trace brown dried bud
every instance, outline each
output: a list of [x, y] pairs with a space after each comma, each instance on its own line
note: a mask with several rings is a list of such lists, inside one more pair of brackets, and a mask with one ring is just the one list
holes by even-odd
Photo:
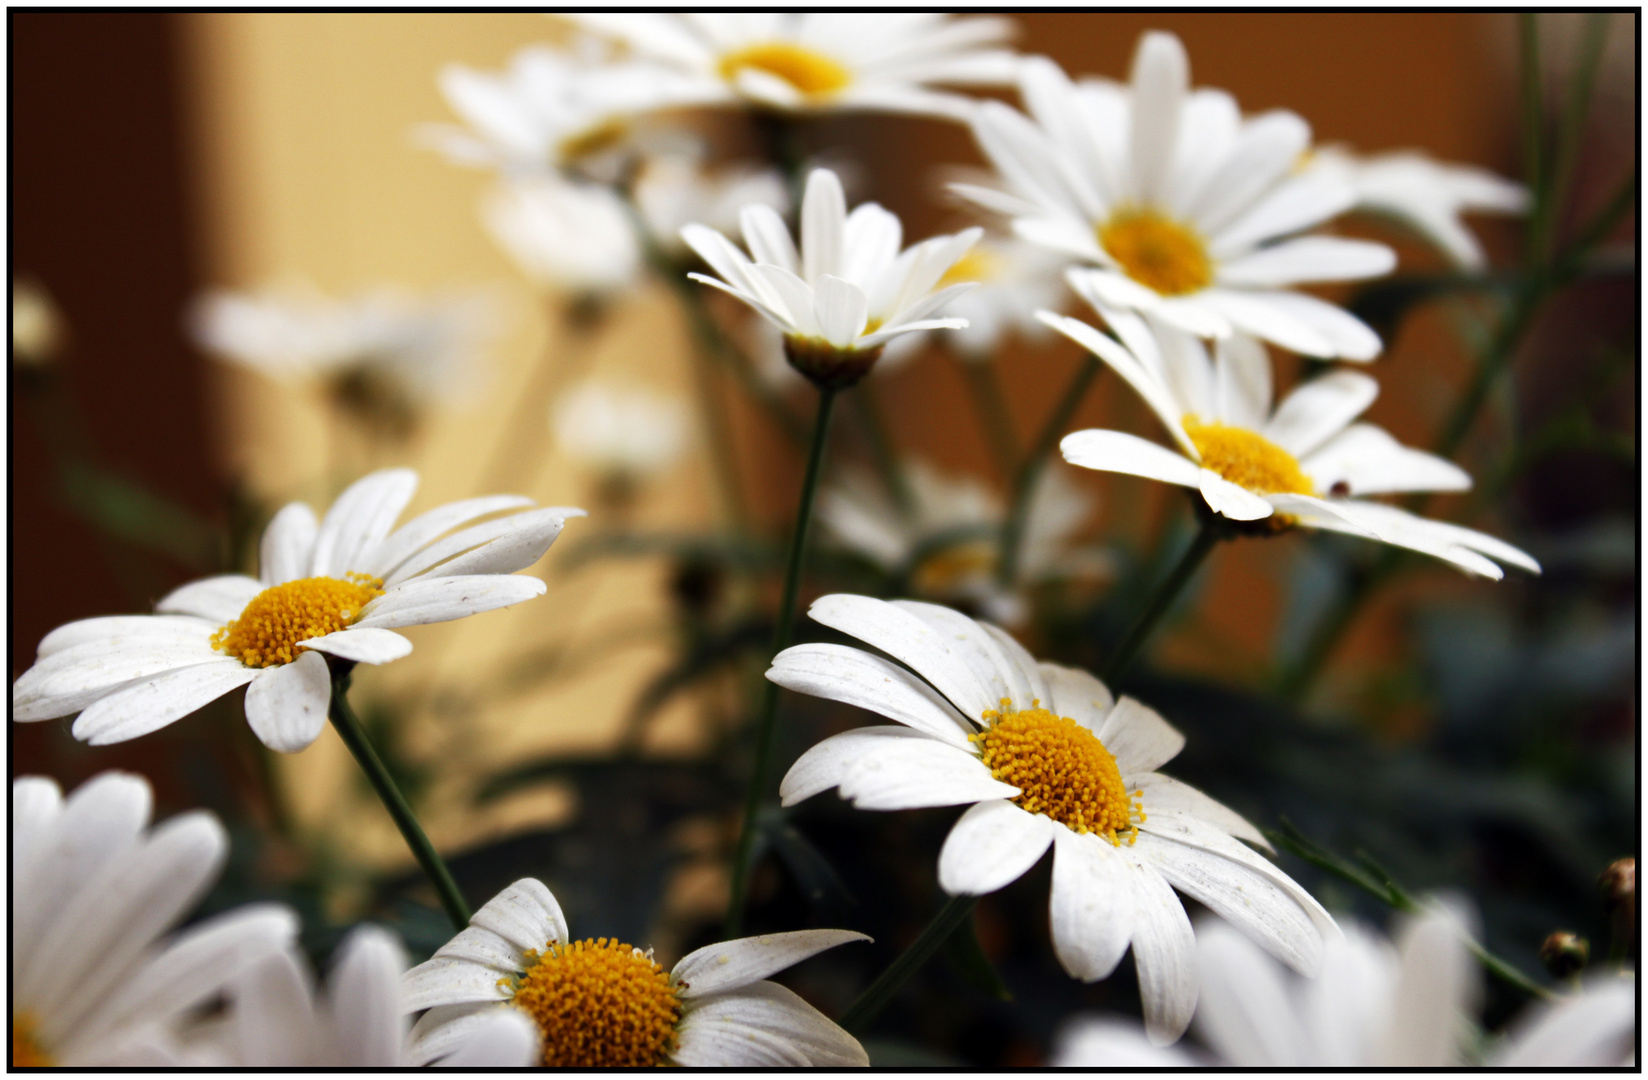
[[1565, 980], [1579, 973], [1587, 964], [1589, 957], [1589, 946], [1587, 940], [1569, 931], [1555, 931], [1546, 938], [1540, 949], [1540, 958], [1547, 971], [1556, 979]]
[[1609, 865], [1599, 878], [1599, 885], [1603, 893], [1606, 905], [1610, 908], [1621, 905], [1631, 905], [1635, 903], [1636, 885], [1636, 862], [1634, 857], [1622, 857]]
[[784, 339], [784, 351], [789, 364], [820, 389], [841, 390], [853, 386], [869, 373], [883, 352], [880, 346], [870, 349], [855, 349], [838, 347], [820, 338], [802, 337], [786, 335]]

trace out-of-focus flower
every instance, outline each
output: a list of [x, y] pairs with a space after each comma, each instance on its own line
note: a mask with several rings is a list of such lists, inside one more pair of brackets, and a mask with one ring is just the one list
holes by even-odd
[[1464, 213], [1525, 214], [1532, 203], [1526, 187], [1481, 168], [1440, 163], [1419, 152], [1397, 152], [1362, 158], [1342, 147], [1330, 146], [1317, 150], [1309, 159], [1305, 171], [1332, 176], [1350, 184], [1356, 192], [1355, 208], [1394, 217], [1423, 236], [1458, 266], [1475, 270], [1485, 266], [1485, 256], [1477, 239], [1459, 220]]
[[180, 1042], [181, 1026], [192, 1012], [209, 1003], [255, 963], [292, 946], [298, 922], [290, 910], [269, 904], [241, 907], [201, 922], [168, 939], [162, 935], [183, 920], [218, 877], [229, 849], [226, 833], [211, 813], [199, 811], [179, 815], [151, 830], [152, 792], [143, 777], [107, 771], [85, 782], [65, 800], [56, 782], [42, 777], [19, 777], [12, 784], [11, 970], [12, 1066], [178, 1066], [188, 1061]]
[[[410, 1024], [401, 1002], [401, 983], [408, 966], [405, 950], [396, 936], [376, 926], [359, 926], [338, 946], [324, 995], [317, 996], [307, 961], [293, 950], [271, 954], [227, 988], [234, 1009], [227, 1023], [218, 1024], [196, 1054], [221, 1067], [281, 1068], [404, 1068], [411, 1064], [408, 1043]], [[536, 1064], [539, 1056], [537, 1029], [527, 1018], [506, 1011], [471, 1027], [438, 1064], [444, 1067], [525, 1068]]]
[[222, 291], [205, 294], [194, 307], [191, 323], [197, 341], [220, 358], [277, 379], [324, 378], [341, 404], [399, 434], [418, 409], [471, 396], [483, 381], [485, 349], [501, 328], [495, 299], [483, 291], [419, 297], [398, 288], [378, 287], [347, 299], [334, 298], [307, 287], [279, 287], [248, 294]]
[[62, 346], [65, 334], [63, 319], [60, 311], [48, 292], [37, 282], [24, 278], [14, 278], [12, 285], [11, 312], [11, 351], [13, 365], [25, 367], [43, 367], [55, 359]]
[[642, 268], [641, 250], [631, 220], [619, 196], [610, 187], [571, 181], [552, 175], [505, 178], [483, 199], [482, 218], [492, 236], [528, 277], [542, 287], [580, 294], [600, 294], [625, 288], [636, 279]]
[[603, 42], [585, 37], [569, 52], [533, 45], [516, 53], [506, 71], [495, 74], [451, 64], [442, 71], [439, 84], [450, 106], [468, 126], [429, 125], [420, 131], [424, 139], [457, 163], [536, 172], [565, 168], [609, 180], [636, 149], [643, 114], [666, 106], [694, 104], [693, 81], [669, 68], [648, 61], [614, 60]]
[[1067, 293], [1062, 272], [1070, 261], [1060, 253], [1013, 238], [985, 237], [948, 271], [941, 284], [970, 281], [979, 283], [979, 287], [955, 300], [947, 310], [969, 322], [966, 328], [947, 332], [943, 338], [962, 360], [983, 360], [993, 356], [1009, 333], [1036, 340], [1046, 338], [1046, 327], [1033, 314], [1039, 309], [1058, 309]]
[[407, 1011], [428, 1009], [412, 1030], [412, 1060], [422, 1063], [440, 1057], [497, 1013], [518, 1011], [531, 1018], [540, 1030], [543, 1066], [580, 1068], [661, 1066], [754, 1068], [867, 1066], [869, 1060], [856, 1040], [785, 987], [764, 979], [826, 949], [867, 937], [846, 930], [808, 930], [716, 943], [689, 954], [667, 972], [645, 951], [608, 938], [573, 941], [558, 902], [543, 883], [529, 878], [515, 882], [475, 913], [468, 927], [404, 977], [402, 1002]]
[[872, 368], [883, 346], [895, 337], [924, 330], [965, 327], [965, 319], [930, 317], [973, 285], [959, 283], [935, 290], [941, 278], [983, 233], [976, 227], [956, 235], [935, 237], [901, 251], [902, 227], [897, 217], [875, 203], [861, 204], [849, 217], [841, 184], [834, 173], [820, 168], [809, 176], [802, 209], [799, 251], [777, 210], [761, 204], [744, 208], [741, 231], [751, 252], [748, 256], [719, 232], [696, 223], [682, 229], [682, 239], [720, 275], [720, 279], [694, 273], [688, 277], [736, 296], [781, 328], [790, 363], [817, 385], [840, 388], [854, 384]]
[[1351, 280], [1384, 274], [1394, 266], [1394, 254], [1384, 245], [1337, 237], [1295, 235], [1351, 208], [1357, 196], [1350, 183], [1323, 170], [1298, 171], [1297, 163], [1310, 144], [1309, 125], [1291, 112], [1275, 111], [1245, 120], [1228, 93], [1189, 87], [1188, 59], [1178, 38], [1154, 31], [1139, 41], [1130, 87], [1093, 79], [1077, 85], [1045, 57], [1025, 61], [1019, 87], [1032, 119], [997, 101], [983, 104], [973, 122], [974, 134], [1009, 190], [957, 184], [955, 191], [1011, 219], [1019, 236], [1095, 265], [1079, 271], [1091, 291], [1110, 304], [1151, 314], [1192, 334], [1223, 338], [1238, 330], [1306, 355], [1368, 361], [1381, 350], [1375, 333], [1347, 311], [1289, 288], [1303, 283]]
[[688, 410], [680, 398], [637, 386], [627, 386], [591, 379], [562, 392], [552, 407], [551, 424], [559, 450], [572, 460], [598, 472], [635, 481], [655, 476], [673, 465], [684, 448], [688, 432]]
[[326, 720], [332, 685], [324, 653], [343, 661], [382, 664], [408, 656], [413, 644], [391, 628], [449, 621], [534, 598], [546, 590], [541, 579], [515, 573], [541, 558], [577, 509], [561, 507], [528, 510], [474, 524], [480, 518], [532, 504], [524, 496], [494, 495], [441, 505], [390, 531], [418, 485], [417, 473], [399, 468], [371, 474], [341, 493], [321, 522], [305, 503], [289, 503], [264, 530], [259, 555], [261, 578], [226, 574], [186, 584], [156, 603], [156, 615], [97, 617], [63, 625], [40, 641], [36, 663], [13, 684], [12, 720], [35, 721], [79, 713], [71, 730], [75, 738], [102, 746], [151, 733], [247, 683], [245, 714], [256, 735], [273, 750], [297, 753], [315, 740]]
[[790, 211], [790, 195], [782, 177], [776, 170], [743, 165], [715, 171], [707, 170], [695, 154], [670, 154], [648, 158], [634, 184], [634, 199], [654, 241], [671, 256], [682, 257], [688, 252], [680, 234], [684, 226], [696, 222], [725, 233], [737, 229], [743, 208], [759, 204], [773, 207], [782, 217]]
[[1475, 530], [1419, 517], [1392, 506], [1349, 497], [1415, 491], [1468, 490], [1471, 477], [1452, 462], [1402, 445], [1376, 425], [1353, 422], [1377, 397], [1378, 382], [1358, 372], [1337, 371], [1302, 384], [1272, 408], [1270, 357], [1257, 341], [1239, 334], [1219, 343], [1211, 359], [1200, 340], [1162, 323], [1107, 306], [1081, 282], [1072, 280], [1121, 338], [1121, 343], [1080, 320], [1043, 312], [1045, 322], [1107, 362], [1145, 401], [1173, 438], [1174, 450], [1124, 432], [1090, 429], [1065, 436], [1060, 447], [1067, 461], [1085, 468], [1136, 475], [1199, 490], [1211, 510], [1235, 522], [1263, 521], [1274, 532], [1297, 525], [1365, 537], [1438, 557], [1468, 572], [1496, 579], [1504, 575], [1494, 559], [1537, 573], [1540, 565], [1520, 549]]
[[[996, 578], [1000, 533], [1006, 508], [991, 488], [975, 478], [944, 475], [925, 461], [910, 459], [902, 463], [913, 506], [902, 513], [879, 478], [863, 468], [846, 468], [820, 493], [817, 511], [820, 524], [840, 544], [862, 556], [888, 574], [902, 574], [916, 592], [929, 598], [970, 603], [992, 620], [1012, 625], [1024, 619], [1026, 604], [1016, 589], [1001, 587]], [[1043, 473], [1030, 500], [1020, 562], [1020, 581], [1031, 583], [1107, 573], [1110, 563], [1101, 550], [1073, 547], [1072, 540], [1094, 509], [1094, 500], [1074, 485], [1063, 468], [1048, 468]]]
[[581, 13], [568, 16], [585, 28], [623, 41], [639, 56], [672, 66], [695, 79], [694, 99], [714, 96], [722, 103], [748, 102], [762, 108], [808, 113], [854, 110], [890, 111], [965, 120], [976, 104], [970, 98], [932, 90], [930, 85], [1005, 85], [1013, 80], [1018, 57], [1000, 46], [1012, 35], [1012, 22], [1002, 18], [956, 17], [942, 13], [740, 12], [710, 13]]
[[805, 644], [780, 652], [767, 677], [788, 689], [869, 709], [898, 722], [834, 735], [805, 752], [780, 783], [786, 806], [833, 788], [859, 809], [889, 810], [967, 805], [939, 855], [939, 884], [951, 896], [993, 893], [1024, 874], [1052, 846], [1051, 933], [1060, 963], [1071, 976], [1093, 982], [1110, 975], [1131, 946], [1150, 1039], [1161, 1045], [1178, 1039], [1196, 1010], [1195, 935], [1174, 887], [1206, 905], [1298, 971], [1315, 974], [1325, 941], [1339, 934], [1332, 920], [1307, 892], [1241, 840], [1269, 848], [1261, 834], [1240, 816], [1195, 789], [1153, 771], [1179, 753], [1185, 738], [1153, 711], [1129, 697], [1116, 702], [1102, 682], [1085, 672], [1035, 660], [1007, 632], [936, 605], [837, 594], [820, 598], [809, 610], [814, 620], [868, 644], [909, 669], [865, 651], [835, 644]]
[[[1478, 980], [1458, 915], [1438, 908], [1413, 919], [1403, 928], [1396, 945], [1357, 924], [1346, 925], [1344, 939], [1328, 943], [1320, 973], [1313, 981], [1295, 977], [1237, 933], [1210, 920], [1196, 930], [1202, 982], [1195, 1029], [1216, 1060], [1202, 1064], [1184, 1054], [1151, 1046], [1136, 1025], [1113, 1018], [1079, 1017], [1064, 1028], [1050, 1064], [1062, 1067], [1091, 1068], [1121, 1065], [1173, 1067], [1197, 1064], [1244, 1068], [1445, 1068], [1467, 1064], [1459, 1038], [1467, 1027]], [[1582, 991], [1530, 1009], [1485, 1063], [1500, 1067], [1616, 1067], [1632, 1062], [1635, 1031], [1635, 979], [1595, 979]]]

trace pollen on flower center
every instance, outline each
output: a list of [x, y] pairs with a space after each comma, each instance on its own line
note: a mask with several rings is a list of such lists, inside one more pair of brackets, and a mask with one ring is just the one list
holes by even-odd
[[559, 945], [551, 941], [542, 952], [528, 951], [529, 968], [514, 982], [513, 1004], [533, 1018], [542, 1036], [542, 1066], [575, 1068], [650, 1067], [665, 1064], [681, 1013], [679, 998], [667, 974], [648, 953], [613, 939], [599, 938]]
[[1215, 423], [1203, 424], [1190, 415], [1183, 418], [1184, 429], [1201, 456], [1203, 466], [1231, 482], [1256, 493], [1315, 495], [1315, 487], [1292, 455], [1260, 435], [1247, 429]]
[[1129, 277], [1162, 295], [1175, 296], [1199, 291], [1213, 282], [1213, 267], [1203, 239], [1190, 228], [1153, 210], [1124, 208], [1115, 212], [1096, 230], [1099, 243]]
[[1029, 709], [1012, 711], [1008, 700], [1003, 698], [1000, 710], [989, 710], [982, 714], [988, 726], [983, 732], [968, 737], [979, 745], [982, 760], [995, 778], [1022, 790], [1012, 801], [1031, 814], [1043, 814], [1078, 833], [1096, 833], [1118, 846], [1124, 833], [1131, 844], [1137, 835], [1136, 823], [1145, 820], [1141, 805], [1129, 796], [1113, 756], [1088, 728], [1040, 707], [1036, 700]]
[[381, 579], [362, 574], [348, 574], [346, 579], [319, 577], [294, 580], [259, 592], [238, 616], [214, 633], [209, 641], [213, 648], [238, 658], [248, 667], [268, 667], [293, 662], [301, 651], [297, 643], [347, 628], [358, 618], [364, 606], [383, 592]]
[[918, 591], [930, 594], [944, 593], [975, 577], [987, 573], [996, 565], [996, 547], [986, 540], [974, 543], [949, 545], [921, 561], [912, 575], [912, 583]]
[[780, 78], [809, 98], [825, 98], [838, 92], [852, 83], [852, 74], [846, 67], [828, 57], [788, 42], [777, 41], [753, 45], [728, 53], [719, 60], [719, 72], [724, 80], [733, 81], [742, 69], [755, 69]]
[[11, 1063], [13, 1067], [52, 1067], [55, 1063], [42, 1046], [37, 1034], [37, 1025], [28, 1012], [13, 1013], [12, 1026], [13, 1041]]

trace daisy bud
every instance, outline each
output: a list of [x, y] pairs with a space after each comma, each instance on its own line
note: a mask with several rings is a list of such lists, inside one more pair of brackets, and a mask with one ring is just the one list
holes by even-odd
[[1636, 894], [1636, 862], [1634, 857], [1623, 857], [1612, 862], [1598, 879], [1608, 908], [1634, 905]]
[[1539, 951], [1541, 962], [1554, 979], [1565, 980], [1577, 975], [1587, 964], [1589, 957], [1589, 945], [1587, 940], [1571, 932], [1565, 931], [1555, 931], [1546, 938]]

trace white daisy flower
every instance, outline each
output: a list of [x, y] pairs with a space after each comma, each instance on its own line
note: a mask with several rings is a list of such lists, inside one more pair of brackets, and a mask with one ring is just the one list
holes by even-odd
[[605, 185], [576, 182], [554, 175], [501, 177], [497, 186], [484, 197], [481, 209], [483, 222], [495, 240], [527, 277], [542, 287], [576, 293], [608, 293], [626, 288], [638, 278], [643, 264], [641, 248], [628, 212], [618, 194]]
[[635, 180], [633, 195], [638, 209], [654, 241], [668, 254], [679, 259], [688, 253], [680, 234], [684, 226], [696, 222], [724, 233], [737, 229], [743, 207], [759, 204], [773, 207], [781, 217], [789, 212], [790, 198], [786, 182], [776, 170], [741, 164], [714, 171], [706, 169], [697, 155], [677, 153], [650, 157]]
[[761, 108], [800, 113], [869, 110], [966, 119], [974, 105], [972, 99], [931, 89], [929, 85], [1004, 85], [1012, 82], [1018, 57], [1000, 45], [1011, 36], [1013, 25], [1004, 18], [955, 17], [937, 12], [870, 13], [738, 11], [714, 13], [579, 13], [568, 16], [587, 29], [624, 41], [638, 56], [676, 67], [724, 103], [747, 102]]
[[798, 758], [780, 785], [786, 807], [832, 788], [861, 810], [967, 806], [939, 853], [938, 883], [950, 895], [980, 895], [1000, 889], [1026, 872], [1052, 847], [1051, 932], [1060, 963], [1071, 976], [1091, 982], [1110, 976], [1131, 945], [1152, 1042], [1171, 1043], [1183, 1032], [1197, 1004], [1193, 931], [1174, 887], [1203, 903], [1295, 969], [1314, 974], [1326, 939], [1339, 933], [1330, 917], [1298, 884], [1239, 840], [1268, 847], [1261, 834], [1240, 816], [1191, 787], [1153, 771], [1178, 753], [1185, 739], [1153, 711], [1127, 696], [1116, 702], [1101, 681], [1082, 671], [1036, 661], [1004, 631], [937, 605], [836, 594], [821, 598], [809, 609], [812, 619], [868, 644], [906, 667], [856, 648], [832, 644], [801, 644], [779, 653], [766, 677], [788, 689], [877, 711], [899, 725], [861, 728], [826, 739]]
[[152, 792], [143, 777], [107, 771], [82, 784], [65, 800], [54, 780], [21, 776], [12, 784], [11, 968], [12, 1066], [174, 1066], [184, 1061], [179, 1036], [181, 1023], [257, 962], [292, 945], [298, 922], [290, 910], [274, 905], [250, 905], [207, 919], [170, 938], [162, 936], [188, 914], [220, 874], [228, 849], [227, 835], [212, 814], [200, 811], [179, 815], [151, 830]]
[[987, 208], [1012, 217], [1019, 236], [1095, 265], [1079, 272], [1108, 304], [1146, 312], [1196, 335], [1223, 338], [1238, 330], [1306, 355], [1368, 361], [1380, 351], [1380, 340], [1364, 323], [1338, 307], [1290, 289], [1299, 284], [1360, 279], [1386, 273], [1395, 265], [1391, 249], [1367, 241], [1297, 234], [1351, 208], [1356, 198], [1351, 184], [1323, 172], [1296, 168], [1311, 142], [1308, 124], [1284, 110], [1245, 119], [1228, 93], [1190, 89], [1186, 51], [1174, 35], [1152, 31], [1139, 41], [1130, 87], [1092, 79], [1076, 85], [1046, 57], [1024, 61], [1019, 88], [1032, 119], [997, 101], [983, 104], [973, 122], [975, 137], [1006, 183], [1008, 195], [989, 187], [956, 184], [954, 190]]
[[[846, 468], [818, 495], [818, 522], [839, 545], [864, 557], [887, 574], [905, 574], [914, 591], [931, 598], [971, 603], [993, 621], [1015, 624], [1025, 619], [1027, 603], [1016, 589], [1003, 589], [996, 580], [997, 549], [1006, 508], [996, 492], [975, 477], [946, 475], [921, 459], [906, 459], [902, 464], [913, 505], [902, 513], [878, 476], [863, 468]], [[1045, 469], [1030, 500], [1022, 546], [1019, 579], [1033, 583], [1080, 575], [1099, 576], [1111, 567], [1102, 550], [1075, 547], [1073, 541], [1095, 508], [1095, 501], [1073, 483], [1063, 467]]]
[[1485, 266], [1485, 256], [1478, 241], [1459, 219], [1463, 213], [1526, 214], [1532, 202], [1527, 187], [1480, 168], [1440, 163], [1420, 152], [1410, 151], [1359, 157], [1342, 147], [1329, 146], [1318, 149], [1310, 158], [1305, 170], [1347, 181], [1356, 191], [1355, 209], [1393, 216], [1425, 238], [1461, 268], [1476, 270]]
[[871, 369], [884, 346], [894, 338], [922, 330], [966, 327], [965, 319], [928, 317], [974, 286], [960, 283], [934, 290], [947, 271], [971, 248], [983, 231], [975, 227], [953, 236], [937, 236], [900, 251], [903, 230], [898, 218], [875, 203], [861, 204], [849, 216], [841, 183], [834, 172], [821, 168], [810, 174], [803, 200], [799, 251], [777, 210], [760, 204], [745, 207], [740, 219], [749, 256], [715, 230], [696, 223], [682, 228], [682, 238], [721, 278], [692, 273], [690, 278], [733, 294], [781, 329], [790, 363], [817, 384], [841, 388], [852, 385]]
[[551, 410], [551, 426], [560, 452], [594, 471], [635, 480], [660, 474], [674, 464], [685, 447], [689, 429], [689, 413], [682, 399], [640, 386], [628, 386], [590, 378], [559, 394]]
[[[1175, 1067], [1190, 1065], [1248, 1068], [1447, 1068], [1468, 1064], [1460, 1036], [1469, 1030], [1478, 978], [1458, 915], [1434, 910], [1407, 922], [1394, 946], [1381, 935], [1354, 924], [1346, 925], [1344, 939], [1329, 943], [1316, 979], [1299, 979], [1229, 928], [1211, 923], [1197, 927], [1202, 996], [1194, 1025], [1214, 1060], [1201, 1063], [1183, 1053], [1150, 1046], [1135, 1025], [1112, 1018], [1078, 1017], [1062, 1031], [1051, 1065], [1084, 1069], [1119, 1065]], [[1578, 992], [1530, 1009], [1488, 1057], [1487, 1064], [1502, 1067], [1605, 1067], [1626, 1064], [1635, 1042], [1635, 979], [1604, 978]]]
[[[214, 1031], [216, 1047], [196, 1051], [219, 1066], [292, 1069], [314, 1067], [399, 1068], [410, 1067], [410, 1022], [401, 1002], [401, 984], [408, 967], [405, 950], [394, 934], [373, 925], [354, 929], [337, 948], [324, 995], [317, 995], [307, 961], [293, 950], [273, 954], [246, 972], [226, 993], [234, 1007], [230, 1020]], [[501, 1011], [467, 1032], [438, 1063], [442, 1067], [527, 1068], [539, 1061], [538, 1029], [525, 1017], [511, 1011]]]
[[[12, 720], [37, 721], [78, 713], [71, 733], [94, 746], [122, 742], [158, 730], [244, 684], [246, 718], [263, 743], [280, 752], [298, 752], [315, 740], [327, 718], [331, 684], [326, 658], [380, 665], [409, 655], [413, 644], [392, 628], [448, 621], [532, 599], [546, 591], [541, 579], [515, 574], [541, 557], [578, 509], [560, 507], [524, 510], [532, 501], [515, 495], [494, 495], [445, 504], [392, 529], [418, 484], [417, 473], [398, 468], [370, 474], [342, 493], [321, 522], [305, 503], [290, 503], [274, 516], [261, 538], [259, 579], [231, 573], [188, 583], [161, 599], [154, 615], [97, 617], [60, 626], [39, 643], [36, 663], [13, 683]], [[507, 509], [521, 512], [471, 524]]]
[[440, 87], [450, 106], [468, 126], [429, 125], [420, 132], [424, 139], [459, 164], [497, 167], [513, 171], [571, 170], [609, 180], [636, 146], [640, 117], [651, 110], [695, 103], [692, 81], [676, 71], [652, 62], [613, 59], [604, 43], [586, 37], [565, 51], [532, 45], [517, 52], [506, 71], [495, 74], [450, 64], [440, 73]]
[[1270, 359], [1260, 343], [1240, 333], [1218, 343], [1212, 359], [1199, 339], [1161, 323], [1108, 307], [1090, 292], [1086, 296], [1121, 338], [1119, 342], [1080, 320], [1041, 312], [1042, 320], [1104, 360], [1138, 392], [1170, 433], [1175, 449], [1118, 431], [1091, 429], [1064, 436], [1060, 447], [1067, 461], [1086, 468], [1135, 475], [1199, 490], [1210, 509], [1235, 523], [1263, 521], [1266, 532], [1297, 525], [1366, 537], [1438, 557], [1468, 572], [1496, 579], [1504, 575], [1494, 559], [1538, 574], [1539, 564], [1519, 549], [1475, 530], [1418, 517], [1395, 507], [1350, 496], [1469, 489], [1470, 476], [1445, 458], [1402, 446], [1379, 426], [1353, 422], [1377, 397], [1378, 382], [1357, 372], [1337, 371], [1302, 384], [1272, 408]]
[[1039, 309], [1060, 309], [1067, 294], [1063, 273], [1070, 260], [1061, 254], [1014, 238], [985, 236], [947, 272], [941, 283], [978, 282], [978, 288], [957, 298], [948, 308], [951, 314], [967, 319], [967, 328], [947, 332], [944, 339], [961, 360], [974, 361], [993, 357], [1009, 334], [1029, 340], [1045, 339], [1046, 327], [1033, 315]]
[[341, 300], [306, 286], [269, 287], [254, 294], [218, 290], [204, 295], [195, 306], [192, 323], [197, 342], [220, 358], [277, 379], [319, 377], [335, 380], [341, 392], [381, 390], [412, 406], [446, 402], [477, 387], [486, 347], [500, 330], [496, 305], [486, 293], [472, 292], [421, 297], [394, 287], [378, 287]]
[[412, 1061], [425, 1062], [444, 1055], [477, 1026], [503, 1012], [520, 1011], [539, 1027], [544, 1066], [582, 1068], [659, 1066], [752, 1068], [866, 1066], [869, 1060], [857, 1041], [793, 992], [764, 978], [831, 947], [868, 938], [846, 930], [806, 930], [723, 942], [696, 950], [666, 972], [648, 952], [608, 938], [572, 940], [559, 904], [542, 882], [528, 878], [515, 882], [474, 914], [468, 927], [404, 977], [402, 1002], [407, 1011], [428, 1009], [412, 1030]]
[[22, 367], [42, 367], [52, 362], [61, 350], [66, 336], [66, 329], [61, 311], [46, 289], [37, 282], [26, 278], [14, 278], [12, 282], [11, 307], [11, 354], [13, 364]]

